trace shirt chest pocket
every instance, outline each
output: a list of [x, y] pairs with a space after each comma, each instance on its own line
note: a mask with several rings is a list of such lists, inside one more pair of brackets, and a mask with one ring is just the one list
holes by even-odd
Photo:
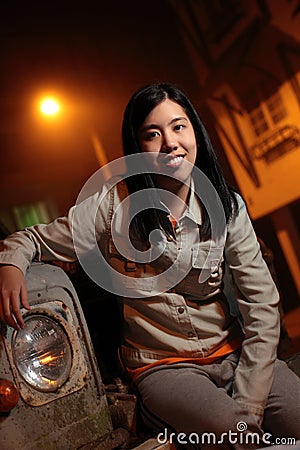
[[200, 244], [192, 247], [191, 252], [191, 268], [189, 273], [184, 280], [184, 287], [185, 293], [197, 297], [206, 296], [214, 292], [221, 284], [223, 277], [223, 247], [220, 247]]
[[148, 264], [136, 263], [134, 260], [134, 255], [131, 250], [130, 255], [120, 253], [114, 243], [112, 238], [109, 238], [107, 244], [107, 256], [106, 254], [107, 261], [111, 267], [111, 276], [113, 284], [118, 287], [118, 293], [121, 288], [123, 296], [134, 297], [143, 297], [150, 294], [153, 288], [153, 274], [147, 271]]

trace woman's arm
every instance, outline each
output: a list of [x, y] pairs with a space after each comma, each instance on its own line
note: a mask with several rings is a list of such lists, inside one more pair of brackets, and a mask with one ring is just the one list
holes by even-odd
[[76, 256], [73, 245], [70, 221], [72, 213], [71, 210], [68, 217], [58, 219], [49, 225], [36, 225], [15, 233], [9, 236], [4, 240], [0, 242], [0, 319], [17, 330], [19, 326], [23, 328], [24, 324], [20, 310], [20, 305], [29, 309], [25, 279], [24, 274], [32, 261], [49, 261], [58, 260], [70, 262], [76, 260]]
[[232, 273], [236, 289], [237, 300], [242, 317], [245, 334], [240, 360], [236, 372], [233, 387], [233, 398], [246, 407], [249, 411], [262, 418], [264, 409], [273, 379], [273, 370], [280, 333], [278, 308], [279, 296], [275, 285], [265, 262], [261, 254], [259, 245], [243, 200], [238, 196], [239, 209], [236, 216], [231, 219], [228, 228], [228, 233], [225, 248], [225, 258]]
[[20, 269], [11, 265], [0, 266], [0, 319], [16, 329], [19, 327], [24, 328], [24, 323], [20, 309], [20, 303], [25, 309], [30, 309], [28, 301], [25, 279], [24, 275]]
[[32, 261], [52, 261], [57, 260], [65, 262], [72, 262], [78, 259], [74, 243], [74, 235], [80, 243], [80, 251], [84, 251], [94, 245], [93, 238], [100, 239], [99, 237], [105, 229], [105, 225], [108, 207], [107, 195], [100, 204], [100, 192], [84, 201], [70, 210], [67, 216], [57, 219], [48, 225], [42, 224], [36, 225], [15, 233], [0, 242], [0, 319], [15, 328], [23, 327], [24, 323], [20, 311], [20, 303], [24, 308], [29, 308], [24, 275]]

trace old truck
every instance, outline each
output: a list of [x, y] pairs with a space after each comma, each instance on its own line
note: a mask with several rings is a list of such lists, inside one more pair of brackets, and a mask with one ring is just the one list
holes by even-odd
[[86, 320], [77, 293], [71, 280], [61, 268], [53, 265], [35, 263], [29, 268], [26, 278], [31, 311], [24, 311], [25, 328], [17, 331], [0, 322], [0, 450], [46, 450], [131, 449], [141, 445], [143, 449], [161, 448], [155, 439], [137, 430], [136, 419], [136, 399], [134, 394], [128, 392], [127, 386], [117, 377], [107, 378], [107, 385], [102, 380]]

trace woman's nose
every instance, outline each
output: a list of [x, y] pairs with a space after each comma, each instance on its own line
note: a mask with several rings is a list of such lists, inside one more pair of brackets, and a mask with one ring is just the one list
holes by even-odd
[[174, 138], [174, 136], [169, 135], [165, 134], [167, 135], [164, 135], [162, 146], [162, 151], [166, 152], [168, 153], [178, 149], [178, 144]]

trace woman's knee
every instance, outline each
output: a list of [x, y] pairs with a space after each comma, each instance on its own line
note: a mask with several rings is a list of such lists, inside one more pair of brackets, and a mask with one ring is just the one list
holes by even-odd
[[224, 435], [230, 431], [235, 432], [237, 431], [236, 427], [239, 421], [243, 420], [248, 424], [252, 424], [256, 431], [257, 424], [253, 422], [247, 411], [244, 411], [239, 404], [228, 395], [224, 389], [218, 387], [207, 377], [199, 375], [192, 371], [186, 370], [180, 374], [179, 371], [169, 374], [166, 370], [164, 374], [155, 373], [146, 378], [140, 383], [138, 383], [138, 389], [140, 396], [142, 409], [146, 415], [169, 425], [173, 429], [179, 432], [192, 433], [214, 433], [219, 436]]
[[268, 398], [268, 402], [265, 411], [265, 415], [263, 424], [263, 428], [276, 436], [300, 438], [300, 379], [288, 367], [285, 362], [277, 360], [275, 365], [274, 378], [273, 384]]

